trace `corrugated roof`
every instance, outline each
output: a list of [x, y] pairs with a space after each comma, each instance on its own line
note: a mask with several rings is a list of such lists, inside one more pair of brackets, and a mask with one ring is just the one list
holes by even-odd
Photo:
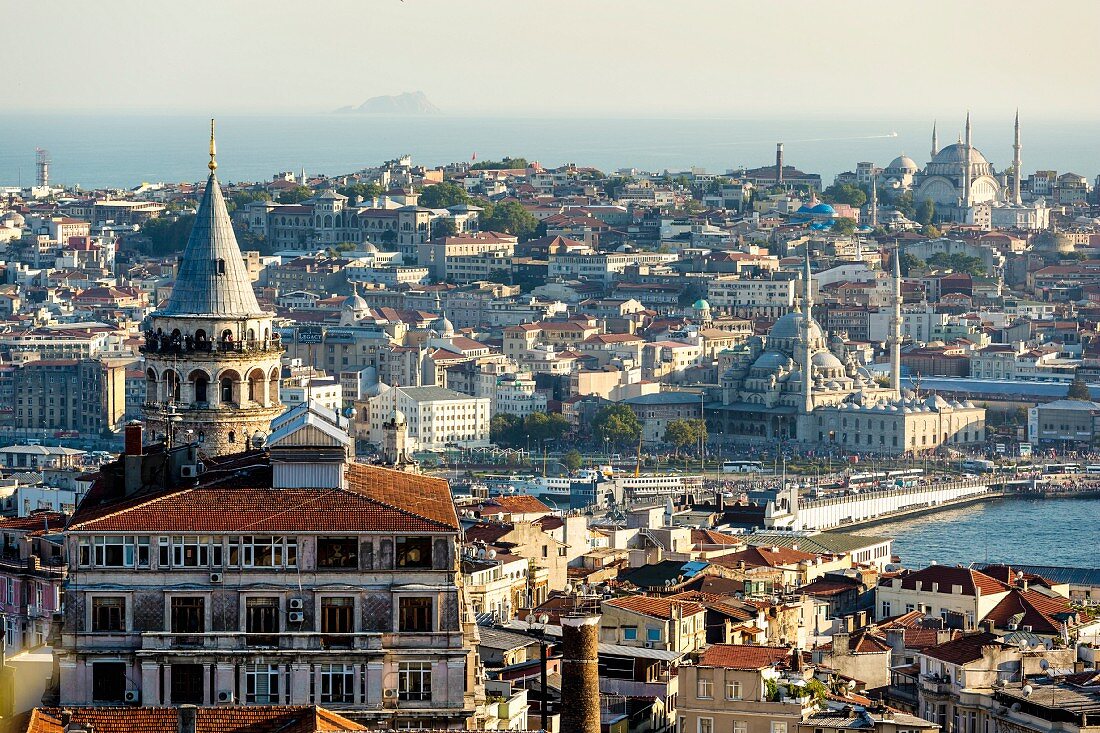
[[787, 547], [813, 553], [826, 554], [849, 553], [870, 547], [885, 542], [889, 538], [866, 535], [859, 535], [836, 532], [824, 532], [804, 536], [798, 535], [760, 532], [742, 536], [748, 545]]

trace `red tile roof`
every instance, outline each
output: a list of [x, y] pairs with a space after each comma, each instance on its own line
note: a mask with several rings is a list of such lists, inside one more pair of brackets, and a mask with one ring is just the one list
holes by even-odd
[[491, 504], [482, 509], [483, 514], [507, 513], [514, 514], [541, 513], [551, 513], [551, 508], [533, 496], [522, 494], [509, 496], [500, 496], [493, 499], [493, 503], [496, 507]]
[[762, 547], [751, 547], [739, 552], [710, 559], [709, 562], [727, 567], [738, 567], [742, 561], [746, 567], [766, 567], [797, 566], [798, 562], [813, 561], [818, 555], [790, 548], [780, 547]]
[[964, 636], [923, 650], [922, 654], [938, 660], [960, 665], [979, 660], [982, 656], [982, 648], [988, 646], [1003, 646], [995, 634], [984, 632]]
[[[954, 586], [961, 586], [961, 594], [971, 596], [980, 595], [987, 595], [1005, 592], [1008, 588], [1005, 584], [976, 570], [962, 567], [941, 565], [933, 565], [901, 577], [901, 588], [908, 590], [916, 590], [919, 581], [923, 591], [951, 594]], [[937, 584], [937, 590], [933, 591], [933, 584]]]
[[[348, 489], [272, 489], [269, 480], [231, 479], [222, 484], [176, 489], [98, 505], [84, 500], [70, 523], [69, 530], [85, 531], [242, 532], [337, 532], [380, 531], [425, 532], [456, 531], [459, 525], [446, 481], [354, 462], [347, 467]], [[89, 498], [100, 498], [101, 488], [90, 491]]]
[[1013, 622], [1020, 627], [1030, 626], [1033, 632], [1040, 634], [1060, 634], [1067, 622], [1071, 628], [1077, 623], [1077, 611], [1070, 604], [1068, 599], [1061, 597], [1051, 597], [1037, 591], [1014, 589], [1003, 599], [982, 620], [992, 620], [998, 628], [1007, 629]]
[[[359, 731], [368, 730], [364, 726], [335, 713], [316, 706], [241, 706], [237, 707], [201, 707], [196, 710], [196, 733], [319, 733], [323, 731]], [[176, 708], [151, 707], [67, 707], [73, 723], [92, 728], [98, 733], [177, 733], [179, 713]], [[32, 712], [25, 733], [63, 733], [60, 708], [37, 708]]]
[[705, 649], [700, 659], [700, 666], [720, 667], [739, 670], [756, 670], [786, 664], [791, 654], [791, 649], [786, 647], [753, 646], [747, 645], [713, 644]]
[[704, 608], [697, 603], [689, 601], [679, 601], [667, 598], [636, 595], [617, 598], [606, 601], [606, 605], [628, 610], [669, 621], [672, 617], [673, 608], [678, 607], [682, 615], [686, 616], [704, 612]]

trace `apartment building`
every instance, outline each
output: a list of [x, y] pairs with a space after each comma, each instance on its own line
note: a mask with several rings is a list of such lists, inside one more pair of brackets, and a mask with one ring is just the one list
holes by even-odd
[[119, 430], [126, 413], [125, 390], [125, 375], [126, 361], [99, 359], [51, 359], [26, 362], [13, 373], [13, 389], [15, 400], [12, 424], [17, 428], [27, 430], [42, 430], [52, 433], [61, 431], [95, 436], [105, 431]]
[[446, 482], [355, 462], [344, 419], [312, 403], [295, 407], [273, 422], [267, 451], [230, 454], [198, 462], [197, 444], [141, 447], [140, 427], [128, 426], [126, 455], [105, 468], [69, 524], [64, 547], [69, 576], [59, 655], [61, 705], [127, 703], [151, 706], [190, 704], [322, 704], [383, 728], [463, 728], [475, 707], [474, 629], [467, 619], [457, 551], [460, 528]]

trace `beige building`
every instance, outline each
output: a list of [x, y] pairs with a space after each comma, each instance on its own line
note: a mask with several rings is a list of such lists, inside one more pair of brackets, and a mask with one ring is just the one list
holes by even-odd
[[600, 638], [602, 642], [626, 646], [650, 648], [685, 653], [700, 649], [706, 642], [706, 609], [698, 603], [665, 598], [634, 595], [607, 600], [602, 603], [602, 616], [600, 624]]
[[28, 361], [15, 369], [12, 376], [14, 400], [13, 411], [13, 426], [24, 430], [61, 431], [96, 437], [105, 431], [120, 430], [126, 412], [125, 393], [125, 375], [126, 361], [105, 359], [56, 359]]
[[903, 577], [888, 579], [875, 589], [875, 609], [878, 620], [914, 611], [946, 619], [956, 613], [964, 623], [963, 628], [974, 629], [979, 621], [987, 616], [1011, 591], [1004, 583], [979, 571], [964, 567], [933, 565]]
[[805, 673], [790, 671], [792, 650], [786, 647], [748, 646], [716, 644], [707, 648], [700, 656], [696, 664], [682, 665], [679, 670], [680, 692], [678, 701], [679, 733], [795, 733], [800, 723], [815, 708], [811, 696], [792, 696], [791, 690], [800, 690], [807, 678]]

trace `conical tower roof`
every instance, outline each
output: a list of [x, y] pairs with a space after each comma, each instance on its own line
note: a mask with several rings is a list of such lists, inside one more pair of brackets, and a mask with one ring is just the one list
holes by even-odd
[[234, 233], [223, 195], [216, 177], [212, 131], [210, 174], [183, 257], [172, 293], [165, 307], [156, 315], [169, 316], [254, 317], [264, 314], [258, 303]]

